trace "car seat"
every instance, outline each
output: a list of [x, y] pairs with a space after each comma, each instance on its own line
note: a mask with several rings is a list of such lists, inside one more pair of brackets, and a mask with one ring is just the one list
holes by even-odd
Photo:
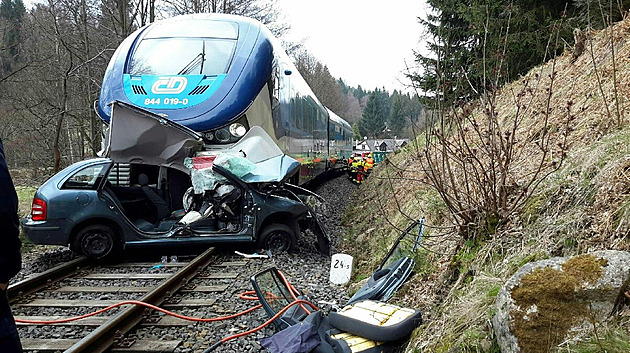
[[168, 216], [169, 212], [169, 208], [168, 204], [154, 189], [149, 186], [149, 179], [147, 175], [143, 173], [138, 175], [138, 184], [140, 185], [143, 192], [149, 201], [155, 206], [156, 210], [156, 217], [158, 222], [164, 219]]

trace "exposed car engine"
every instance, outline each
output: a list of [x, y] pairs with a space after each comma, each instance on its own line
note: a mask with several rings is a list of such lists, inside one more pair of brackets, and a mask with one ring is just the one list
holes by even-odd
[[227, 182], [218, 182], [214, 189], [205, 191], [201, 194], [195, 194], [193, 187], [189, 188], [184, 195], [183, 200], [184, 209], [186, 212], [186, 216], [180, 220], [181, 223], [188, 224], [204, 219], [213, 219], [218, 221], [218, 229], [226, 228], [231, 231], [238, 229], [239, 219], [241, 214], [242, 198], [242, 189]]

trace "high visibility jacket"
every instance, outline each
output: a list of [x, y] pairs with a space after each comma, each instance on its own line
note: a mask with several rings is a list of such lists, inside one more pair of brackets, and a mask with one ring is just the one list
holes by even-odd
[[373, 168], [374, 164], [374, 159], [370, 157], [371, 158], [367, 158], [366, 163], [365, 162], [366, 169], [370, 169]]

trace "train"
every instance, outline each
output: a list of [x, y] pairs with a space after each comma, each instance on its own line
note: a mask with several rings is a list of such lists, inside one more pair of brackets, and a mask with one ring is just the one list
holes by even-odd
[[323, 105], [314, 94], [278, 41], [266, 26], [254, 19], [239, 16], [213, 13], [182, 15], [152, 23], [139, 29], [125, 39], [115, 51], [105, 72], [99, 99], [95, 108], [104, 123], [109, 124], [112, 112], [112, 102], [118, 101], [140, 107], [193, 130], [202, 136], [207, 150], [225, 150], [240, 140], [252, 126], [259, 126], [265, 130], [283, 152], [301, 162], [300, 171], [290, 180], [295, 184], [303, 184], [332, 168], [343, 166], [352, 153], [353, 134], [350, 124]]

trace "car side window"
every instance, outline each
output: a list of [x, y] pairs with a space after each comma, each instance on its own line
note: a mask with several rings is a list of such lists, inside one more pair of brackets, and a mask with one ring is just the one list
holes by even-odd
[[105, 175], [106, 171], [106, 165], [100, 164], [102, 165], [97, 165], [89, 166], [78, 171], [73, 174], [64, 184], [62, 188], [65, 189], [88, 189], [92, 190], [97, 188], [100, 184]]

